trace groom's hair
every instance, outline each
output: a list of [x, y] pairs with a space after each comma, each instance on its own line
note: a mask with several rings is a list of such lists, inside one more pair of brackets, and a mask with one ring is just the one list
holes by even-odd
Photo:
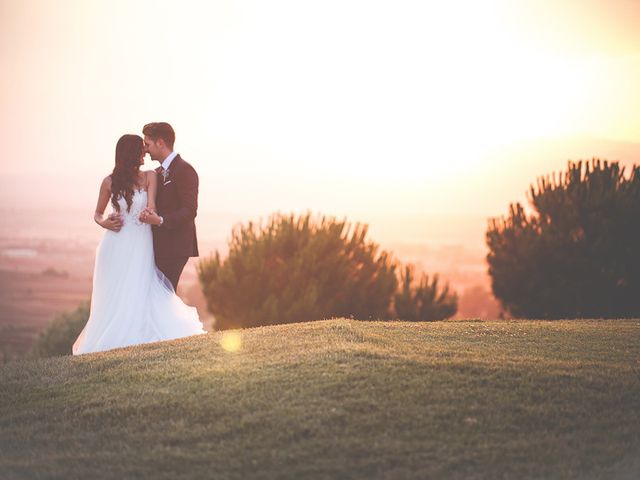
[[148, 124], [143, 127], [143, 134], [149, 137], [155, 141], [159, 139], [163, 140], [167, 147], [173, 148], [175, 140], [175, 133], [171, 125], [165, 122], [154, 122]]

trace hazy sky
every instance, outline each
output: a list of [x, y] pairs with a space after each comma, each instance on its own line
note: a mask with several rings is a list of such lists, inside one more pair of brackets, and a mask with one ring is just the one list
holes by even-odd
[[270, 1], [0, 0], [0, 20], [2, 161], [0, 202], [4, 205], [85, 206], [92, 212], [100, 181], [113, 167], [115, 143], [122, 133], [137, 133], [150, 121], [170, 121], [177, 133], [176, 150], [200, 172], [202, 209], [254, 213], [310, 209], [332, 214], [501, 213], [541, 174], [565, 167], [567, 159], [600, 155], [621, 155], [627, 164], [638, 160], [640, 131], [640, 1], [630, 0], [383, 1]]

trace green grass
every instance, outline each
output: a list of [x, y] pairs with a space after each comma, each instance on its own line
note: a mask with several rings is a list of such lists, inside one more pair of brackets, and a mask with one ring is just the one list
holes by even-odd
[[222, 479], [337, 478], [341, 479], [508, 478], [640, 478], [640, 320], [597, 321], [525, 321], [405, 323], [334, 320], [241, 330], [242, 348], [233, 354], [221, 348], [221, 332], [83, 356], [9, 362], [0, 369], [0, 478], [75, 478]]

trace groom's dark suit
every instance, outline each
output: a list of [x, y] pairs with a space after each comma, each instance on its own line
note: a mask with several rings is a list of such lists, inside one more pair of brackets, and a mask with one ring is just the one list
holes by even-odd
[[161, 168], [156, 169], [158, 184], [156, 200], [156, 207], [159, 215], [163, 217], [163, 225], [153, 226], [153, 241], [156, 265], [171, 282], [175, 290], [181, 273], [189, 257], [199, 257], [195, 224], [194, 220], [197, 214], [199, 180], [196, 171], [192, 166], [177, 155], [172, 161], [166, 173], [166, 181], [161, 172]]

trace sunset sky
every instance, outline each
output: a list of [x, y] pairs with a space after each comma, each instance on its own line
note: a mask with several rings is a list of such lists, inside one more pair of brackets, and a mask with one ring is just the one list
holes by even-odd
[[565, 168], [567, 160], [602, 155], [629, 164], [640, 161], [640, 2], [631, 0], [479, 1], [264, 1], [0, 0], [1, 116], [3, 146], [0, 202], [5, 206], [94, 208], [100, 181], [113, 168], [115, 142], [122, 133], [140, 133], [143, 123], [168, 120], [177, 132], [176, 150], [200, 172], [202, 210], [267, 214], [275, 210], [311, 210], [366, 219], [368, 215], [472, 214], [491, 215], [506, 213], [509, 201], [520, 200], [536, 176]]

